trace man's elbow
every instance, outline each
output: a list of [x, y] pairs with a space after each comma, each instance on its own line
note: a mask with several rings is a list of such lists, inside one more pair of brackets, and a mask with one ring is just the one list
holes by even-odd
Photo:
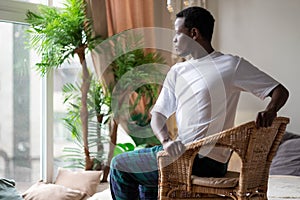
[[165, 116], [158, 112], [152, 112], [151, 120], [150, 125], [153, 130], [155, 130], [155, 128], [159, 127], [164, 125], [166, 121], [166, 117]]
[[277, 96], [279, 96], [285, 99], [288, 99], [289, 95], [289, 92], [286, 87], [285, 87], [281, 84], [280, 84], [274, 88], [270, 93], [268, 96], [272, 97]]
[[150, 125], [153, 131], [154, 129], [155, 131], [155, 127], [157, 126], [157, 112], [152, 112], [154, 113], [150, 113], [152, 114], [151, 117]]
[[287, 87], [286, 89], [283, 85], [283, 87], [285, 91], [286, 99], [290, 98], [289, 97], [289, 91], [287, 89]]
[[154, 123], [154, 116], [152, 114], [151, 118], [150, 125], [153, 131]]
[[278, 86], [278, 89], [281, 97], [285, 99], [285, 102], [289, 97], [289, 93], [288, 89], [281, 84]]

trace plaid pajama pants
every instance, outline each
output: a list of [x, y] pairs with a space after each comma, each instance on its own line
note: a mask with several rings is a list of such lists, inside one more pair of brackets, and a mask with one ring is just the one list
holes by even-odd
[[147, 148], [121, 154], [113, 158], [111, 162], [110, 181], [112, 196], [114, 200], [135, 200], [139, 199], [148, 200], [157, 200], [158, 188], [158, 168], [157, 163], [156, 154], [163, 149], [162, 146], [156, 146], [151, 148]]
[[[156, 154], [160, 151], [163, 150], [162, 146], [154, 146], [156, 147], [142, 149], [121, 154], [113, 158], [111, 164], [110, 177], [110, 181], [111, 193], [114, 200], [157, 200], [158, 192], [158, 170]], [[227, 163], [221, 163], [206, 157], [200, 157], [196, 156], [193, 167], [193, 174], [199, 176], [216, 177], [220, 177], [224, 176], [227, 171]]]

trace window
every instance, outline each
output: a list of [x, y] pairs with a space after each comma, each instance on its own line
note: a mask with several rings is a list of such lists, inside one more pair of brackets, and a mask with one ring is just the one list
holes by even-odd
[[36, 181], [40, 176], [40, 105], [40, 84], [39, 76], [31, 70], [32, 64], [36, 62], [36, 57], [33, 52], [26, 48], [24, 44], [25, 40], [24, 34], [27, 26], [20, 24], [24, 22], [26, 9], [33, 9], [36, 7], [32, 4], [0, 0], [0, 32], [1, 38], [5, 38], [0, 41], [1, 47], [0, 60], [2, 64], [0, 76], [0, 107], [1, 111], [0, 118], [0, 176], [3, 177], [13, 179], [17, 182], [18, 189], [21, 191], [25, 190], [31, 183]]
[[47, 5], [60, 6], [63, 0], [0, 0], [0, 37], [5, 39], [0, 40], [1, 49], [0, 58], [1, 65], [0, 70], [0, 108], [1, 112], [0, 117], [0, 177], [12, 179], [16, 181], [16, 187], [19, 192], [23, 192], [36, 182], [42, 178], [48, 181], [52, 180], [58, 167], [64, 165], [62, 157], [64, 147], [73, 145], [69, 131], [64, 126], [61, 119], [65, 116], [65, 110], [61, 90], [63, 83], [72, 82], [81, 74], [81, 68], [77, 61], [66, 64], [57, 70], [45, 80], [40, 77], [39, 73], [34, 70], [35, 65], [38, 61], [37, 55], [25, 46], [26, 37], [25, 32], [28, 27], [25, 22], [25, 14], [27, 10], [36, 10], [36, 3]]
[[66, 127], [63, 122], [63, 118], [66, 118], [67, 109], [65, 104], [63, 104], [64, 99], [62, 91], [64, 85], [68, 83], [74, 83], [81, 80], [81, 68], [80, 63], [76, 55], [75, 59], [70, 60], [70, 63], [66, 62], [59, 68], [54, 71], [53, 92], [53, 151], [53, 155], [54, 163], [53, 161], [54, 169], [53, 167], [54, 173], [54, 177], [58, 169], [58, 167], [62, 167], [67, 165], [63, 156], [65, 155], [64, 151], [63, 151], [65, 147], [72, 147], [76, 146], [70, 132]]
[[40, 176], [40, 99], [40, 79], [37, 73], [32, 70], [32, 68], [37, 59], [34, 53], [25, 47], [25, 42], [26, 38], [24, 37], [27, 26], [19, 24], [4, 22], [0, 22], [0, 37], [5, 39], [0, 40], [1, 50], [0, 59], [2, 64], [0, 70], [0, 108], [1, 112], [0, 117], [0, 177], [10, 178], [15, 180], [21, 190], [26, 189], [32, 182], [36, 182]]
[[49, 5], [52, 6], [61, 7], [63, 2], [65, 1], [63, 0], [9, 0], [12, 1], [27, 2], [37, 4]]
[[14, 1], [29, 2], [31, 3], [40, 4], [48, 5], [48, 0], [11, 0]]

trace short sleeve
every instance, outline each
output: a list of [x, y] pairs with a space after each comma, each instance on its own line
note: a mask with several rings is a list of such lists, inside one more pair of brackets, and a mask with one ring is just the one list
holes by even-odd
[[270, 76], [264, 72], [260, 70], [247, 61], [242, 58], [241, 57], [240, 61], [237, 66], [234, 78], [234, 86], [244, 91], [250, 92], [261, 99], [263, 99], [267, 97], [270, 93], [279, 83], [274, 79]]
[[175, 88], [175, 84], [176, 78], [175, 71], [171, 69], [168, 73], [164, 82], [162, 89], [156, 102], [152, 110], [151, 111], [151, 115], [153, 112], [157, 112], [162, 114], [167, 118], [169, 118], [176, 110], [176, 103]]

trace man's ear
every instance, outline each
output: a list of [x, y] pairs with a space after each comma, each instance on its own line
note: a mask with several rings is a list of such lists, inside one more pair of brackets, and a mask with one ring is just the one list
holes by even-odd
[[202, 36], [197, 28], [192, 28], [190, 32], [191, 36], [193, 40], [202, 39]]

